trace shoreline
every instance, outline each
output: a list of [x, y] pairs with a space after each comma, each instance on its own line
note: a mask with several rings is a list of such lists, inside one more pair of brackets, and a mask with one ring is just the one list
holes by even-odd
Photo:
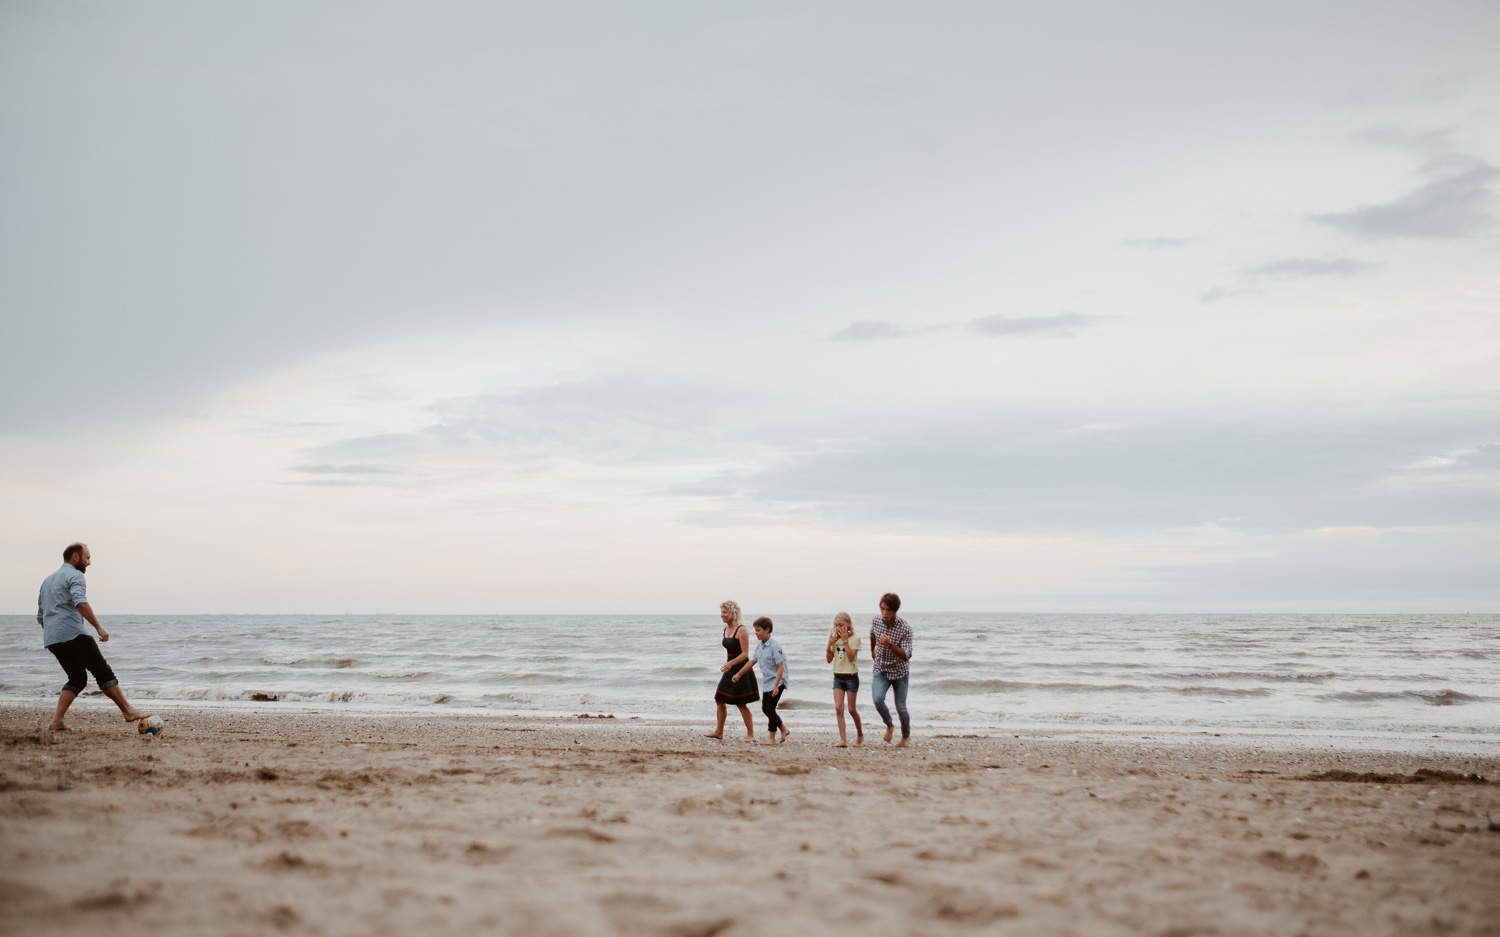
[[[1273, 751], [1299, 751], [1328, 746], [1338, 750], [1411, 754], [1422, 753], [1454, 757], [1500, 758], [1500, 734], [1450, 732], [1439, 735], [1387, 731], [1272, 728], [1257, 730], [1211, 725], [1195, 726], [1107, 723], [913, 723], [913, 738], [1020, 738], [1129, 743], [1136, 741], [1208, 745], [1227, 748], [1251, 746]], [[273, 717], [294, 715], [360, 719], [406, 719], [473, 720], [555, 725], [626, 723], [641, 727], [684, 728], [713, 723], [713, 711], [707, 704], [702, 718], [601, 712], [578, 713], [511, 711], [473, 708], [421, 709], [366, 704], [228, 700], [163, 700], [144, 698], [135, 702], [139, 709], [177, 715], [241, 713]], [[837, 734], [831, 705], [826, 710], [787, 708], [783, 713], [810, 733]], [[93, 709], [113, 714], [114, 708], [97, 693], [77, 700], [69, 714]], [[51, 702], [0, 698], [0, 712], [37, 710]], [[871, 706], [865, 718], [879, 721]], [[758, 708], [753, 710], [758, 722], [761, 718]]]
[[912, 748], [831, 749], [832, 731], [797, 725], [788, 744], [772, 748], [701, 738], [708, 726], [619, 720], [523, 720], [485, 716], [181, 709], [152, 740], [97, 705], [75, 709], [72, 734], [37, 732], [51, 708], [0, 706], [0, 933], [85, 935], [106, 926], [121, 934], [273, 933], [344, 935], [476, 930], [483, 933], [724, 935], [845, 933], [852, 924], [875, 937], [915, 933], [1317, 935], [1495, 934], [1500, 915], [1500, 834], [1499, 758], [1462, 754], [1273, 746], [1258, 738], [1095, 738], [1055, 734], [914, 733]]

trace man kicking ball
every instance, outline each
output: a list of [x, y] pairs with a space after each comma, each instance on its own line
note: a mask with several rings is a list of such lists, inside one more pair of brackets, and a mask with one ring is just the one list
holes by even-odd
[[109, 634], [99, 623], [87, 599], [84, 572], [92, 562], [87, 544], [73, 543], [63, 550], [64, 564], [43, 582], [39, 594], [37, 620], [43, 631], [44, 645], [58, 660], [67, 675], [49, 731], [69, 731], [64, 719], [68, 709], [87, 684], [88, 673], [92, 673], [101, 691], [117, 705], [127, 721], [137, 721], [148, 716], [131, 705], [125, 697], [114, 674], [94, 639], [84, 628], [85, 620], [96, 630], [101, 642], [109, 641]]

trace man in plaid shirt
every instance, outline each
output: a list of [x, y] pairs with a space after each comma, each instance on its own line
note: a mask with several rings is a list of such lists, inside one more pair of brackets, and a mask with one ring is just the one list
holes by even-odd
[[886, 593], [880, 600], [881, 616], [872, 619], [870, 643], [874, 666], [872, 694], [875, 707], [886, 725], [885, 740], [888, 744], [893, 737], [894, 725], [885, 702], [888, 690], [895, 688], [895, 703], [901, 725], [901, 739], [896, 748], [907, 747], [910, 734], [910, 720], [906, 703], [909, 680], [909, 660], [912, 654], [913, 632], [904, 620], [896, 616], [902, 600], [894, 593]]

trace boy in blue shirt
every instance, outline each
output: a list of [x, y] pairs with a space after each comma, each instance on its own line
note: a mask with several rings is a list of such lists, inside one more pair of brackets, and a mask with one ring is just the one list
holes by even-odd
[[[785, 741], [791, 733], [776, 711], [782, 692], [788, 685], [788, 669], [786, 656], [780, 644], [771, 636], [774, 625], [769, 617], [760, 617], [752, 623], [759, 643], [745, 666], [745, 670], [758, 663], [761, 672], [762, 708], [768, 720], [768, 736], [762, 745], [775, 745]], [[781, 735], [779, 741], [777, 735], [778, 729]]]

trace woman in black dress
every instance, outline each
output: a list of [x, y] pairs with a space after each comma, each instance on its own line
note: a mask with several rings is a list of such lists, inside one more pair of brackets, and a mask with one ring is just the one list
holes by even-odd
[[[722, 642], [728, 659], [721, 669], [721, 675], [715, 695], [717, 707], [717, 728], [705, 737], [723, 739], [728, 704], [737, 705], [748, 733], [743, 742], [754, 742], [753, 718], [747, 706], [759, 700], [759, 692], [753, 668], [744, 668], [749, 656], [751, 638], [741, 619], [741, 610], [735, 601], [726, 601], [721, 606], [721, 618], [724, 624]], [[735, 680], [736, 671], [743, 669], [742, 679]]]

